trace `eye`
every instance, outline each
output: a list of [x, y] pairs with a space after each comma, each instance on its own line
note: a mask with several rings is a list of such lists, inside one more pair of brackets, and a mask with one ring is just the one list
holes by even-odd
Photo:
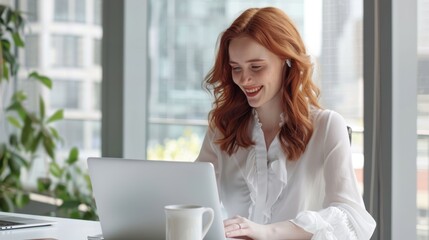
[[233, 72], [237, 72], [241, 71], [241, 67], [235, 66], [231, 66], [231, 68]]
[[254, 65], [250, 67], [252, 68], [251, 69], [255, 71], [259, 70], [263, 67], [258, 65]]

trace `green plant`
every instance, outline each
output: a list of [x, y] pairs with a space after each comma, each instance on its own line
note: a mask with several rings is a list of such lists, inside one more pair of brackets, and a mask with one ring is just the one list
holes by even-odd
[[[27, 103], [27, 93], [22, 90], [16, 90], [11, 97], [10, 104], [5, 108], [0, 106], [0, 115], [4, 114], [7, 121], [1, 124], [9, 124], [15, 128], [7, 137], [7, 141], [0, 144], [0, 211], [14, 211], [16, 207], [21, 208], [29, 202], [29, 191], [35, 191], [52, 196], [61, 200], [58, 212], [60, 216], [88, 219], [96, 219], [95, 205], [91, 193], [91, 187], [88, 175], [80, 169], [77, 163], [79, 153], [77, 148], [72, 148], [64, 164], [60, 164], [57, 160], [58, 145], [62, 140], [53, 123], [63, 119], [63, 110], [61, 109], [48, 116], [45, 107], [45, 101], [41, 95], [38, 99], [38, 111], [31, 111]], [[0, 52], [2, 56], [0, 64], [0, 87], [9, 83], [9, 79], [17, 77], [19, 66], [16, 54], [12, 51], [16, 48], [21, 48], [25, 46], [21, 36], [24, 28], [24, 19], [19, 11], [15, 11], [9, 7], [0, 4]], [[28, 189], [23, 183], [21, 175], [23, 171], [31, 171], [34, 161], [44, 161], [47, 167], [46, 176], [39, 178], [37, 184], [37, 189]], [[38, 82], [48, 89], [52, 89], [52, 83], [51, 79], [36, 72], [30, 72], [27, 81], [34, 81]], [[79, 209], [79, 205], [84, 207]]]
[[38, 191], [42, 193], [48, 193], [56, 198], [61, 199], [62, 202], [58, 209], [58, 216], [70, 217], [72, 218], [93, 220], [97, 219], [96, 209], [94, 200], [92, 196], [92, 189], [89, 176], [76, 164], [78, 160], [78, 148], [72, 148], [63, 166], [54, 161], [50, 163], [49, 167], [51, 175], [55, 178], [51, 183], [49, 178], [47, 182], [45, 179], [38, 179]]
[[167, 160], [184, 160], [191, 161], [196, 159], [200, 150], [201, 142], [197, 134], [193, 133], [191, 129], [185, 129], [182, 136], [176, 139], [166, 139], [162, 145], [158, 144], [148, 149], [148, 158], [154, 160], [158, 160], [162, 159]]

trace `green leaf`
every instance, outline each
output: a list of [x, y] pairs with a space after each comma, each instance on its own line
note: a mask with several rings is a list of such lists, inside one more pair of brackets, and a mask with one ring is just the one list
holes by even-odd
[[16, 175], [12, 174], [8, 174], [10, 175], [6, 175], [8, 176], [3, 180], [2, 185], [4, 184], [5, 185], [12, 186], [16, 186], [17, 179]]
[[15, 32], [13, 34], [12, 32], [12, 37], [16, 46], [19, 47], [24, 47], [24, 43], [19, 33]]
[[18, 137], [16, 133], [12, 133], [9, 138], [9, 142], [10, 146], [14, 147], [15, 148], [19, 148], [18, 145], [19, 145], [19, 141]]
[[35, 113], [32, 112], [28, 114], [28, 116], [31, 120], [33, 124], [40, 124], [41, 122], [40, 118], [39, 120], [38, 118], [35, 114]]
[[0, 145], [0, 173], [3, 173], [8, 165], [9, 157], [10, 155], [8, 151], [9, 151], [6, 145], [5, 144], [1, 144], [3, 145]]
[[46, 152], [51, 158], [51, 159], [55, 161], [55, 155], [54, 148], [55, 150], [55, 145], [51, 138], [44, 136], [43, 139], [43, 145]]
[[10, 45], [11, 45], [9, 40], [5, 39], [3, 39], [1, 40], [1, 44], [3, 48], [3, 49], [10, 50]]
[[58, 140], [61, 140], [61, 138], [58, 132], [55, 128], [51, 127], [49, 127], [49, 129], [53, 137]]
[[22, 29], [24, 26], [24, 19], [21, 14], [19, 14], [17, 15], [16, 24], [16, 28], [18, 29]]
[[59, 165], [55, 162], [51, 162], [50, 165], [50, 173], [54, 176], [58, 178], [60, 178], [62, 174], [62, 170]]
[[5, 155], [5, 151], [7, 150], [6, 144], [2, 143], [1, 145], [0, 143], [0, 159]]
[[73, 209], [75, 210], [72, 210], [70, 214], [70, 218], [75, 219], [81, 219], [81, 214], [79, 210], [77, 209]]
[[19, 208], [23, 208], [24, 206], [28, 204], [30, 199], [28, 194], [26, 193], [18, 192], [15, 197], [15, 201], [14, 201], [16, 206]]
[[76, 200], [66, 200], [62, 202], [64, 203], [60, 206], [60, 208], [67, 209], [77, 209], [81, 203], [80, 201]]
[[8, 9], [5, 5], [0, 5], [0, 16], [2, 16], [4, 12]]
[[67, 187], [63, 184], [58, 184], [55, 188], [54, 190], [57, 197], [64, 200], [65, 199], [70, 199], [70, 196], [68, 192], [67, 191]]
[[59, 109], [61, 110], [57, 110], [51, 117], [50, 116], [46, 123], [48, 124], [49, 123], [60, 120], [64, 118], [64, 113], [63, 109]]
[[88, 174], [83, 174], [82, 177], [84, 181], [85, 185], [85, 186], [87, 189], [88, 190], [91, 192], [92, 192], [92, 185], [91, 180]]
[[6, 14], [6, 19], [7, 23], [8, 23], [14, 19], [15, 17], [15, 13], [14, 11], [10, 9]]
[[17, 163], [18, 164], [22, 167], [23, 166], [27, 168], [29, 167], [29, 165], [28, 161], [17, 152], [11, 152], [11, 155], [12, 157]]
[[49, 78], [45, 76], [41, 75], [40, 75], [35, 71], [29, 74], [29, 78], [33, 78], [39, 81], [44, 85], [50, 89], [52, 89], [52, 80]]
[[9, 69], [5, 61], [3, 64], [3, 69], [2, 67], [3, 73], [2, 75], [4, 79], [9, 80]]
[[30, 148], [31, 153], [35, 153], [39, 145], [43, 135], [42, 132], [39, 132], [36, 136], [36, 138], [34, 139]]
[[14, 61], [10, 63], [11, 69], [11, 74], [12, 76], [16, 76], [19, 69], [19, 64], [17, 60], [15, 59]]
[[38, 191], [44, 193], [42, 192], [48, 191], [51, 185], [52, 181], [48, 178], [38, 178], [37, 181], [37, 185]]
[[70, 151], [69, 156], [66, 162], [70, 165], [71, 165], [77, 161], [78, 160], [78, 156], [79, 152], [77, 148], [75, 147], [73, 147]]
[[43, 122], [45, 115], [45, 104], [43, 99], [40, 95], [39, 100], [39, 108], [41, 121]]
[[1, 49], [3, 50], [3, 57], [5, 61], [11, 65], [15, 64], [16, 60], [15, 56], [11, 53], [9, 49], [5, 48]]
[[7, 39], [3, 38], [1, 41], [1, 46], [2, 44], [3, 49], [10, 50], [10, 41]]
[[16, 176], [20, 176], [21, 170], [21, 166], [22, 166], [20, 161], [13, 157], [9, 160], [9, 167], [13, 175], [14, 174]]
[[9, 212], [13, 212], [14, 210], [14, 206], [13, 202], [11, 198], [8, 194], [3, 194], [1, 195], [0, 196], [0, 208], [4, 211]]
[[90, 211], [87, 211], [84, 213], [83, 218], [85, 220], [96, 220], [96, 218], [97, 218], [95, 214], [92, 210], [88, 210]]
[[19, 111], [17, 110], [22, 109], [22, 104], [19, 102], [15, 102], [13, 103], [6, 108], [6, 111]]
[[21, 129], [22, 127], [20, 122], [19, 121], [19, 120], [12, 116], [8, 116], [7, 118], [8, 122], [17, 128]]
[[23, 128], [21, 134], [21, 142], [24, 146], [28, 146], [27, 145], [30, 141], [31, 136], [33, 132], [32, 126], [32, 122], [30, 117], [28, 115], [25, 119]]
[[27, 99], [27, 94], [23, 91], [22, 90], [20, 91], [15, 92], [13, 96], [12, 95], [12, 100], [15, 102], [21, 102]]
[[2, 79], [5, 78], [3, 79], [9, 80], [9, 68], [6, 63], [7, 62], [3, 62], [2, 68], [2, 72], [4, 73], [0, 74], [3, 76]]

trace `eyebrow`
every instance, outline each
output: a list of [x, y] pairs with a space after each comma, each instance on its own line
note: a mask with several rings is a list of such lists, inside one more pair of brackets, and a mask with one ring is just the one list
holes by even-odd
[[[258, 62], [265, 61], [267, 60], [262, 58], [259, 58], [255, 59], [251, 59], [245, 62], [247, 63]], [[233, 61], [229, 61], [229, 64], [238, 64], [237, 62]]]

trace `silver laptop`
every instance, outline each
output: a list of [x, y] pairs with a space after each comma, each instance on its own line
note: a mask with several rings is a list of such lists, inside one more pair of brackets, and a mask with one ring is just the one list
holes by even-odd
[[88, 167], [104, 239], [165, 239], [165, 219], [164, 206], [172, 204], [194, 204], [213, 208], [215, 215], [214, 221], [208, 233], [204, 239], [211, 240], [225, 239], [222, 217], [214, 169], [212, 164], [197, 162], [178, 162], [135, 160], [112, 158], [88, 158]]
[[28, 217], [22, 217], [8, 216], [10, 215], [0, 213], [0, 229], [3, 230], [7, 230], [23, 228], [36, 227], [43, 226], [47, 226], [51, 225], [55, 223], [54, 221], [41, 220]]

